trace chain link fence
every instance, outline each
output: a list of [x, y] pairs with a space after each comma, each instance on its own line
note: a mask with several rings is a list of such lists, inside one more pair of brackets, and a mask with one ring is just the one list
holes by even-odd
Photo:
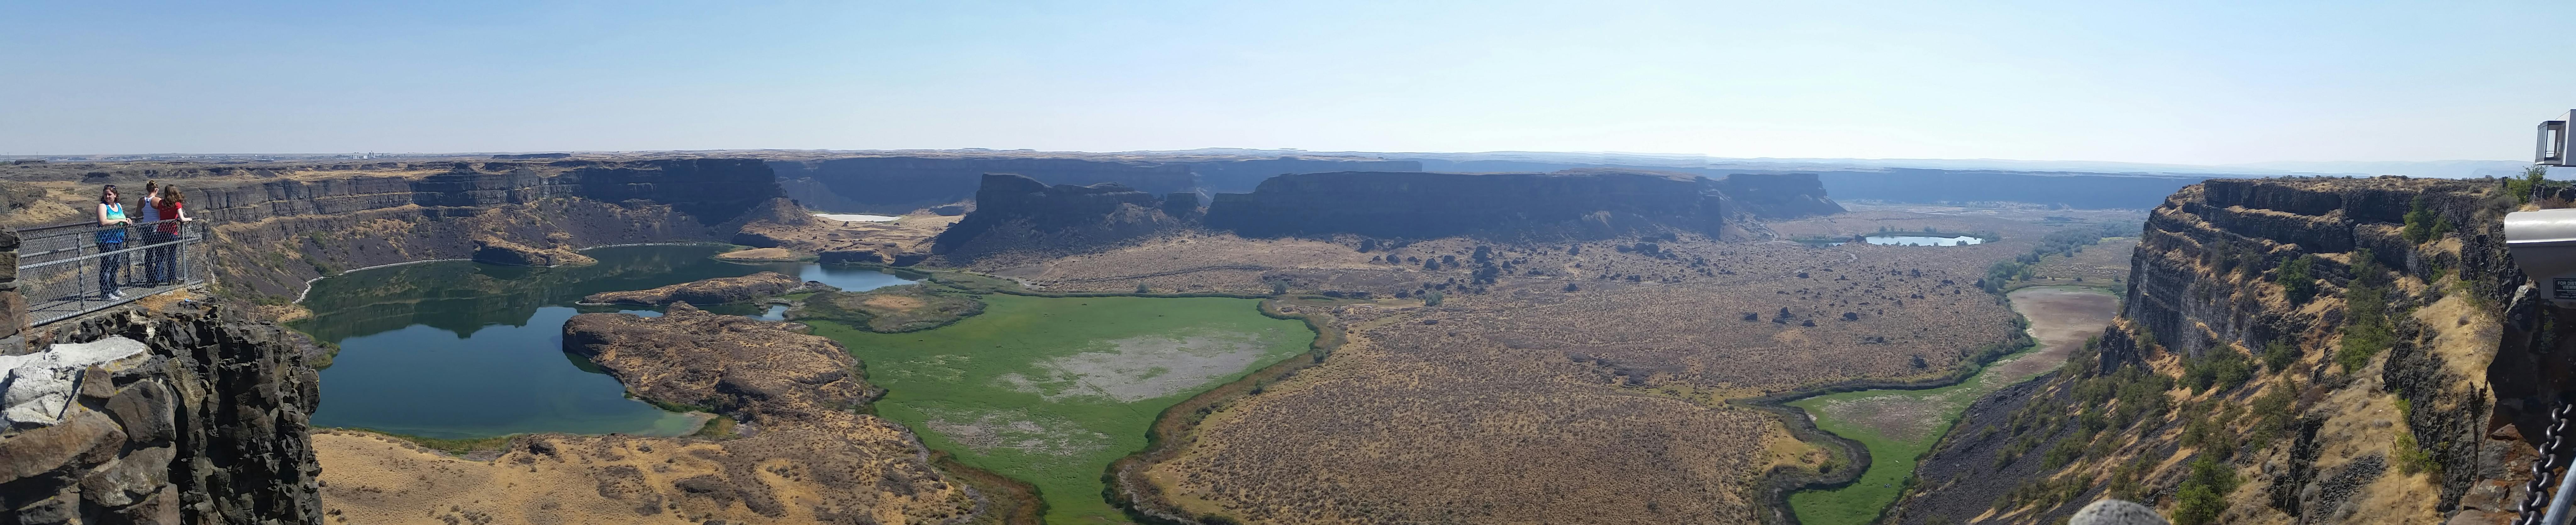
[[210, 270], [204, 227], [199, 223], [173, 220], [103, 228], [86, 223], [21, 229], [18, 268], [19, 291], [27, 303], [26, 317], [30, 325], [41, 325], [183, 287], [203, 283]]

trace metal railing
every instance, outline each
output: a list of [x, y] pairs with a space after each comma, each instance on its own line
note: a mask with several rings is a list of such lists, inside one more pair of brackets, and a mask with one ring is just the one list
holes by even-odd
[[[173, 220], [114, 227], [100, 227], [85, 223], [23, 229], [17, 231], [21, 240], [18, 262], [18, 290], [26, 302], [26, 318], [31, 326], [66, 319], [160, 293], [203, 283], [209, 269], [203, 223]], [[122, 235], [122, 243], [101, 242]]]

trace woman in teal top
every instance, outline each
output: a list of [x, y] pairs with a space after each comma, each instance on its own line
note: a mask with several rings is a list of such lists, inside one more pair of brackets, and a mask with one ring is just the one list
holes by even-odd
[[[103, 228], [95, 234], [99, 253], [105, 254], [123, 249], [126, 239], [126, 227], [134, 223], [126, 215], [114, 185], [107, 185], [103, 188], [97, 213], [98, 225]], [[101, 300], [121, 300], [125, 295], [116, 290], [119, 270], [126, 264], [126, 253], [100, 256], [99, 287]]]

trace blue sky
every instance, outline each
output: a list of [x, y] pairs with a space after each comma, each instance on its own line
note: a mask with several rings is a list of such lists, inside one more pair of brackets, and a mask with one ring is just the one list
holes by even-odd
[[832, 2], [657, 4], [619, 2], [230, 3], [0, 2], [0, 153], [653, 150], [733, 148], [1024, 148], [1096, 151], [1227, 147], [1386, 151], [1641, 151], [1744, 157], [1991, 158], [2210, 164], [2286, 160], [2520, 159], [2528, 156], [2531, 123], [2576, 106], [2576, 26], [2549, 23], [2575, 9], [2561, 2], [2019, 2]]

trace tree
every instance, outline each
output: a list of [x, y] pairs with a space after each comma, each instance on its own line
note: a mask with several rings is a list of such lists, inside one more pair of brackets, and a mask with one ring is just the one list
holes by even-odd
[[2526, 204], [2530, 202], [2535, 189], [2545, 185], [2547, 171], [2545, 167], [2539, 166], [2532, 166], [2526, 168], [2521, 178], [2506, 180], [2506, 191], [2516, 199], [2518, 204]]
[[1568, 292], [1574, 292], [1579, 291], [1579, 287], [1575, 283], [1569, 282], [1563, 287], [1563, 291]]
[[1357, 251], [1364, 253], [1372, 251], [1376, 249], [1378, 244], [1375, 238], [1365, 238], [1358, 245]]
[[1272, 293], [1275, 295], [1283, 295], [1287, 293], [1288, 287], [1286, 281], [1273, 281], [1271, 284]]
[[2289, 302], [2294, 305], [2304, 304], [2316, 294], [2315, 280], [2311, 273], [2315, 257], [2314, 255], [2305, 255], [2283, 264], [2276, 276], [2276, 282], [2282, 286]]
[[2426, 206], [2426, 197], [2419, 195], [2413, 200], [2411, 209], [2404, 217], [2403, 236], [2409, 241], [2421, 244], [2440, 234], [2434, 230], [2438, 220]]
[[1426, 306], [1439, 306], [1442, 302], [1444, 298], [1444, 294], [1435, 290], [1426, 292], [1422, 296]]
[[1136, 286], [1135, 293], [1141, 294], [1150, 293], [1150, 291], [1147, 285], [1143, 283], [1140, 283]]

